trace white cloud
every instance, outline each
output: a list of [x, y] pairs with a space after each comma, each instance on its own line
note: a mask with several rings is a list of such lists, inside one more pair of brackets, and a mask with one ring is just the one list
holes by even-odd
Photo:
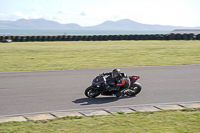
[[35, 13], [29, 14], [28, 15], [21, 13], [23, 12], [18, 11], [16, 12], [15, 12], [9, 15], [4, 14], [0, 14], [0, 20], [7, 20], [16, 21], [16, 20], [24, 18], [25, 19], [36, 19], [41, 18], [44, 16]]
[[67, 10], [65, 6], [63, 6], [59, 9], [58, 13], [61, 14], [70, 14], [70, 11]]
[[31, 16], [30, 14], [28, 18], [31, 19], [37, 19], [42, 18], [42, 15], [39, 15], [35, 13], [32, 13]]
[[23, 18], [27, 18], [28, 16], [27, 15], [23, 15], [20, 11], [15, 11], [17, 12], [13, 12], [13, 13], [9, 15], [5, 14], [0, 14], [0, 20], [9, 20], [13, 21]]
[[23, 14], [19, 11], [15, 12], [12, 14], [17, 17], [23, 17]]
[[38, 7], [34, 8], [35, 11], [39, 11], [43, 9], [41, 6], [36, 6]]
[[83, 10], [80, 14], [80, 16], [86, 16], [85, 12]]
[[50, 14], [47, 14], [43, 15], [43, 18], [48, 20], [52, 20], [53, 18], [54, 17]]
[[0, 20], [8, 20], [10, 19], [7, 19], [7, 15], [6, 15], [2, 13], [0, 13]]
[[55, 14], [57, 15], [53, 15], [52, 18], [53, 19], [47, 19], [50, 20], [55, 21], [60, 23], [63, 24], [69, 23], [72, 22], [68, 20], [71, 20], [69, 16], [64, 14]]

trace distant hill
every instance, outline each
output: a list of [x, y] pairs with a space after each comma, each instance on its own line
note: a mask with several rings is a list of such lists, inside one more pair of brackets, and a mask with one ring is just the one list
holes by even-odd
[[117, 21], [106, 21], [101, 24], [94, 26], [85, 27], [81, 27], [80, 25], [72, 23], [66, 24], [61, 24], [57, 22], [43, 19], [28, 19], [30, 20], [24, 19], [20, 19], [16, 21], [0, 21], [0, 29], [55, 29], [74, 30], [147, 30], [145, 31], [152, 30], [165, 30], [184, 29], [200, 29], [200, 27], [188, 27], [174, 26], [160, 25], [156, 25], [144, 24], [133, 21], [128, 19], [124, 19]]
[[30, 19], [28, 20], [24, 19], [20, 19], [16, 21], [0, 21], [0, 29], [67, 29], [71, 30], [76, 29], [80, 29], [81, 27], [77, 24], [69, 23], [71, 24], [61, 24], [57, 22], [53, 21], [51, 21], [43, 19]]
[[99, 25], [96, 26], [86, 27], [90, 29], [101, 30], [173, 30], [179, 28], [184, 28], [182, 27], [166, 26], [160, 25], [156, 25], [144, 24], [140, 23], [127, 19], [122, 19], [124, 20], [115, 21], [117, 22], [111, 21], [107, 21]]

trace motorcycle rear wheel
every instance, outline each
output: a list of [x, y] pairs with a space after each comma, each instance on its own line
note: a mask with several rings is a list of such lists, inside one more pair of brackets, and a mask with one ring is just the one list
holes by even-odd
[[100, 92], [97, 90], [96, 90], [91, 86], [89, 87], [85, 90], [85, 96], [87, 96], [89, 98], [94, 98], [100, 95]]
[[132, 84], [131, 85], [129, 89], [131, 90], [126, 94], [129, 96], [134, 96], [138, 94], [138, 92], [139, 94], [142, 88], [141, 84], [138, 82], [136, 82]]

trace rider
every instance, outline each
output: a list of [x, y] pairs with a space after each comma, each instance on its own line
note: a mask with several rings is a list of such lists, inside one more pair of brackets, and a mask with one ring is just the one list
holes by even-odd
[[117, 91], [115, 95], [117, 96], [115, 97], [120, 97], [122, 96], [125, 89], [128, 88], [129, 88], [130, 84], [130, 80], [125, 73], [121, 73], [120, 70], [121, 69], [114, 69], [113, 71], [108, 73], [104, 73], [104, 75], [108, 75], [112, 76], [113, 80], [114, 78], [115, 83], [114, 87], [112, 87], [106, 84], [106, 89], [108, 89], [110, 91], [115, 90]]

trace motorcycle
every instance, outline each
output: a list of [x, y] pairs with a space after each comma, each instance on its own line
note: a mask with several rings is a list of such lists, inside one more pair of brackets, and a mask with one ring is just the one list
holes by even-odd
[[[104, 74], [100, 74], [100, 75], [95, 77], [92, 82], [92, 85], [87, 88], [86, 88], [85, 92], [85, 96], [87, 96], [89, 98], [94, 98], [100, 95], [100, 94], [106, 96], [110, 96], [114, 95], [117, 91], [118, 90], [113, 90], [111, 91], [106, 89], [105, 83], [107, 83], [110, 87], [115, 86], [115, 82], [113, 78], [111, 77], [113, 76], [105, 76]], [[139, 82], [135, 82], [141, 77], [137, 76], [128, 76], [130, 80], [130, 87], [124, 90], [123, 92], [123, 96], [134, 96], [141, 92], [142, 87], [140, 83]]]

